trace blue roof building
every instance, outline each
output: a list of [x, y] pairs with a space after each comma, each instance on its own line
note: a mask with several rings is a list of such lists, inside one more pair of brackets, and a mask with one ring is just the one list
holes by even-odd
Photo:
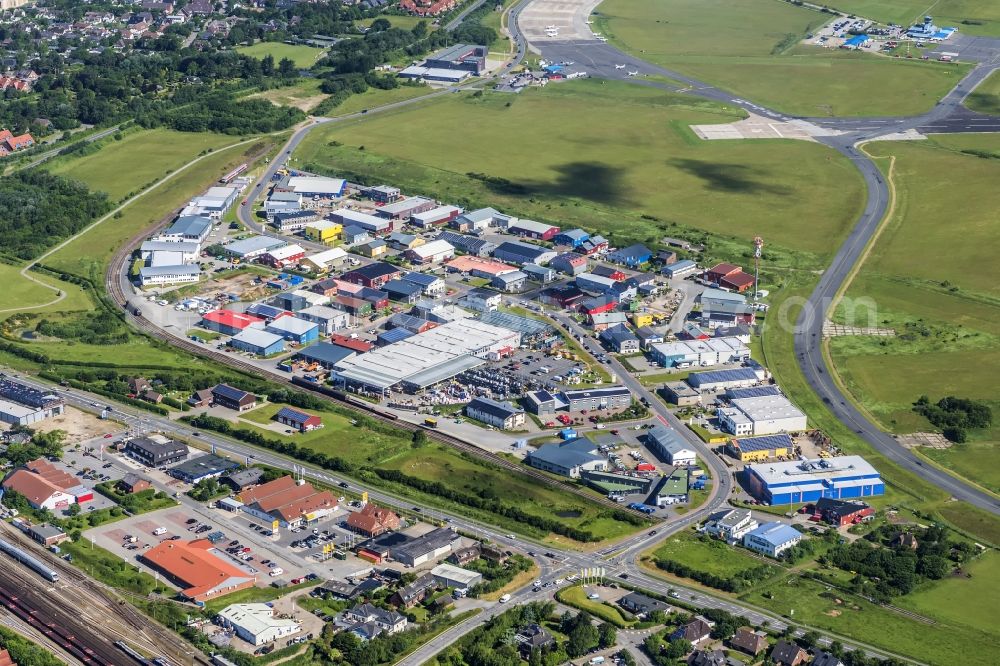
[[552, 239], [553, 243], [557, 245], [568, 245], [574, 248], [579, 247], [581, 244], [590, 239], [590, 234], [582, 229], [571, 229], [556, 234]]
[[695, 262], [691, 260], [685, 259], [663, 267], [661, 272], [668, 278], [679, 278], [697, 272], [697, 266]]
[[606, 459], [598, 453], [596, 444], [585, 438], [578, 438], [559, 443], [546, 444], [540, 447], [535, 451], [528, 454], [525, 461], [535, 468], [572, 478], [579, 478], [581, 471], [604, 471], [606, 467]]
[[640, 341], [623, 323], [609, 327], [600, 333], [600, 340], [617, 353], [634, 353], [640, 351]]
[[399, 342], [413, 336], [413, 332], [404, 328], [394, 328], [376, 335], [376, 346], [380, 347]]
[[422, 287], [418, 284], [400, 279], [394, 279], [387, 282], [382, 286], [382, 290], [387, 293], [390, 300], [411, 304], [415, 303], [419, 299], [422, 294]]
[[268, 321], [272, 320], [284, 314], [288, 314], [288, 311], [282, 308], [260, 303], [254, 303], [246, 308], [246, 313], [262, 318]]
[[310, 346], [300, 350], [295, 354], [295, 358], [311, 362], [315, 362], [327, 370], [332, 369], [335, 364], [347, 358], [354, 356], [356, 352], [347, 348], [327, 342], [319, 342]]
[[233, 348], [260, 356], [269, 356], [282, 352], [284, 348], [284, 340], [281, 336], [274, 333], [256, 328], [247, 328], [231, 338], [228, 344]]
[[823, 497], [834, 499], [846, 499], [884, 495], [885, 487], [878, 471], [862, 457], [854, 455], [811, 460], [798, 460], [783, 462], [771, 462], [749, 465], [745, 468], [745, 480], [749, 491], [761, 501], [775, 505], [814, 502]]
[[778, 557], [787, 550], [801, 541], [802, 535], [798, 530], [786, 524], [778, 522], [767, 522], [744, 535], [743, 543], [746, 548], [760, 552], [771, 557]]
[[283, 339], [300, 344], [307, 344], [315, 341], [319, 338], [318, 324], [292, 316], [284, 316], [273, 321], [265, 327], [266, 331], [282, 337]]
[[644, 245], [640, 244], [635, 244], [628, 247], [611, 252], [606, 255], [607, 260], [615, 263], [619, 263], [633, 268], [648, 262], [652, 258], [653, 254], [651, 250]]

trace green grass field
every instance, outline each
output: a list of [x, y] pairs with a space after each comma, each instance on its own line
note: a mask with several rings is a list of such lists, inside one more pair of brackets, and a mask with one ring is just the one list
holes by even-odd
[[316, 78], [301, 78], [294, 85], [276, 88], [257, 93], [251, 96], [266, 99], [278, 106], [293, 106], [308, 112], [328, 96], [319, 90], [323, 80]]
[[993, 115], [1000, 115], [1000, 71], [994, 71], [991, 75], [984, 80], [965, 100], [964, 105], [972, 110], [982, 113]]
[[[187, 200], [215, 182], [219, 176], [246, 158], [247, 152], [257, 143], [250, 143], [239, 147], [216, 151], [193, 166], [173, 176], [164, 184], [128, 205], [122, 212], [122, 217], [108, 220], [97, 227], [92, 227], [77, 236], [73, 241], [45, 260], [45, 264], [76, 274], [103, 281], [104, 267], [116, 249], [127, 239], [168, 216]], [[270, 144], [281, 138], [269, 137], [260, 141]]]
[[412, 191], [470, 206], [489, 205], [524, 216], [570, 226], [578, 225], [623, 239], [655, 239], [678, 224], [748, 239], [760, 233], [774, 245], [824, 256], [831, 251], [855, 219], [863, 199], [858, 174], [845, 159], [818, 144], [796, 141], [700, 141], [688, 127], [692, 123], [727, 123], [741, 116], [708, 102], [633, 85], [592, 80], [573, 82], [525, 92], [517, 96], [455, 94], [407, 109], [315, 130], [300, 145], [295, 158], [305, 168], [313, 166], [364, 182], [392, 182]]
[[[529, 513], [558, 520], [570, 526], [588, 530], [607, 539], [617, 538], [640, 529], [609, 517], [607, 509], [551, 486], [541, 484], [526, 475], [516, 477], [501, 469], [485, 467], [463, 457], [453, 449], [434, 445], [408, 451], [382, 463], [382, 467], [399, 470], [406, 474], [428, 480], [441, 482], [461, 492], [474, 495], [491, 494]], [[572, 547], [576, 543], [557, 536], [551, 536], [550, 542]], [[517, 530], [537, 536], [546, 536], [528, 525], [520, 525]]]
[[[877, 156], [895, 156], [893, 179], [898, 202], [895, 216], [888, 223], [847, 294], [848, 302], [836, 313], [841, 322], [853, 319], [849, 309], [863, 298], [870, 302], [853, 309], [859, 325], [893, 326], [898, 332], [896, 339], [836, 338], [830, 341], [831, 354], [849, 391], [888, 429], [902, 433], [935, 429], [925, 420], [911, 411], [912, 403], [923, 393], [936, 400], [949, 394], [989, 401], [998, 412], [997, 395], [1000, 383], [994, 370], [1000, 363], [1000, 286], [1000, 267], [989, 249], [996, 244], [995, 212], [1000, 203], [995, 184], [1000, 176], [1000, 159], [987, 159], [963, 152], [969, 150], [1000, 154], [1000, 136], [990, 135], [937, 136], [922, 142], [873, 144], [869, 150]], [[970, 433], [971, 442], [945, 451], [925, 451], [935, 462], [1000, 493], [1000, 427], [985, 431]], [[962, 215], [956, 217], [948, 213], [961, 205]]]
[[103, 148], [95, 153], [77, 158], [70, 156], [62, 157], [46, 164], [45, 168], [54, 173], [84, 182], [93, 190], [106, 192], [112, 201], [118, 201], [143, 186], [162, 178], [170, 172], [193, 159], [205, 149], [217, 149], [236, 142], [236, 138], [222, 134], [181, 132], [165, 129], [154, 129], [127, 133], [121, 141], [107, 139]]
[[372, 109], [383, 105], [390, 104], [426, 95], [435, 91], [427, 86], [414, 86], [404, 85], [397, 88], [386, 90], [370, 88], [364, 93], [352, 95], [341, 104], [330, 110], [327, 115], [336, 117], [356, 113], [366, 109]]
[[[4, 318], [16, 309], [26, 308], [47, 303], [56, 297], [56, 293], [52, 290], [35, 283], [21, 275], [21, 266], [11, 266], [10, 264], [0, 263], [0, 283], [7, 285], [0, 294], [0, 318]], [[64, 289], [61, 282], [57, 287], [54, 280], [36, 275], [35, 277], [51, 283], [58, 289]], [[65, 285], [69, 288], [74, 285]]]
[[631, 626], [635, 622], [626, 619], [618, 608], [607, 603], [588, 599], [585, 589], [580, 584], [558, 590], [556, 594], [557, 600], [565, 604], [589, 613], [599, 620], [609, 622], [618, 628], [625, 628]]
[[[737, 4], [721, 0], [607, 0], [599, 7], [601, 15], [595, 22], [596, 29], [623, 48], [655, 64], [710, 82], [754, 101], [791, 114], [810, 116], [906, 115], [927, 111], [958, 81], [968, 66], [890, 58], [796, 44], [801, 38], [830, 19], [830, 15], [771, 0], [748, 0]], [[864, 91], [878, 90], [878, 94], [858, 94]]]
[[243, 422], [247, 420], [263, 425], [276, 423], [271, 419], [283, 405], [270, 404], [241, 415], [237, 427], [258, 432], [267, 437], [294, 443], [332, 456], [336, 456], [358, 464], [371, 464], [380, 463], [406, 449], [408, 445], [408, 441], [372, 432], [360, 438], [354, 435], [355, 427], [350, 425], [350, 419], [334, 412], [306, 410], [321, 416], [324, 424], [323, 428], [304, 433], [286, 434], [283, 427], [280, 432]]
[[270, 54], [273, 58], [276, 66], [283, 58], [291, 59], [299, 69], [307, 69], [313, 66], [325, 53], [325, 49], [304, 45], [292, 45], [279, 42], [259, 42], [251, 46], [241, 47], [236, 50], [240, 53], [247, 56], [261, 59]]
[[935, 24], [941, 27], [958, 27], [962, 32], [974, 35], [985, 35], [1000, 36], [1000, 6], [990, 0], [939, 0], [933, 3], [926, 0], [838, 0], [832, 5], [840, 10], [887, 23], [892, 22], [902, 25], [907, 25], [920, 21], [925, 14], [933, 15]]
[[[933, 591], [927, 593], [929, 598], [945, 603], [945, 607], [936, 611], [934, 607], [922, 608], [920, 612], [938, 622], [932, 626], [836, 591], [828, 591], [821, 583], [793, 576], [782, 579], [742, 597], [746, 601], [762, 606], [791, 620], [870, 643], [935, 666], [952, 666], [955, 654], [963, 653], [963, 663], [985, 666], [995, 663], [995, 646], [1000, 637], [995, 624], [987, 630], [977, 628], [989, 619], [970, 619], [951, 601], [959, 588], [951, 587], [960, 581], [947, 580], [936, 583]], [[975, 604], [990, 604], [995, 597], [984, 595]]]
[[715, 539], [703, 541], [697, 533], [686, 530], [670, 538], [654, 551], [654, 558], [669, 560], [685, 565], [693, 569], [722, 577], [732, 576], [747, 570], [767, 564], [775, 565], [754, 557], [744, 550]]
[[962, 571], [969, 576], [957, 576], [940, 583], [931, 584], [899, 599], [897, 605], [929, 617], [939, 617], [946, 621], [964, 624], [987, 633], [998, 634], [992, 611], [1000, 594], [1000, 555], [995, 551], [989, 551]]

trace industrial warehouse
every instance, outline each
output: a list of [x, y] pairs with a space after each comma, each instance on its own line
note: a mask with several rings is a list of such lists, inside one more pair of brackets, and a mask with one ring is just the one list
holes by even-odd
[[878, 471], [860, 456], [854, 455], [819, 459], [753, 464], [745, 468], [745, 481], [750, 492], [761, 501], [774, 505], [814, 502], [821, 498], [844, 499], [884, 495], [885, 487]]
[[332, 377], [335, 383], [382, 393], [398, 385], [411, 392], [421, 390], [450, 378], [464, 371], [485, 364], [487, 360], [495, 360], [517, 349], [520, 344], [520, 334], [515, 331], [486, 324], [472, 318], [441, 325], [428, 331], [365, 354], [344, 359], [335, 365]]
[[65, 407], [65, 402], [63, 398], [53, 393], [42, 391], [7, 378], [0, 378], [0, 422], [9, 423], [23, 426], [37, 423], [51, 417], [63, 414]]

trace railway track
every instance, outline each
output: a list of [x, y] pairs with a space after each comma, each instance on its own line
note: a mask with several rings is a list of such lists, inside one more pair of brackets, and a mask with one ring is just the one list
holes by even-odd
[[64, 650], [82, 664], [91, 664], [97, 666], [116, 666], [121, 663], [121, 658], [113, 645], [100, 637], [93, 629], [82, 622], [80, 616], [72, 610], [68, 610], [55, 603], [45, 590], [40, 590], [36, 582], [26, 580], [16, 575], [4, 575], [0, 581], [0, 605]]
[[134, 327], [150, 336], [195, 355], [214, 360], [250, 375], [261, 376], [281, 384], [290, 385], [307, 390], [339, 405], [392, 425], [402, 431], [412, 433], [418, 430], [425, 431], [429, 439], [457, 450], [477, 457], [491, 464], [515, 473], [527, 476], [546, 485], [557, 487], [596, 504], [615, 510], [640, 516], [646, 519], [650, 517], [622, 506], [604, 497], [596, 496], [574, 485], [554, 479], [536, 470], [525, 467], [456, 437], [431, 429], [399, 420], [396, 415], [385, 412], [370, 404], [349, 394], [302, 382], [295, 382], [287, 374], [262, 368], [229, 354], [205, 348], [185, 338], [170, 333], [144, 319], [138, 311], [129, 307], [128, 298], [122, 286], [122, 269], [135, 247], [152, 231], [148, 229], [131, 239], [118, 250], [112, 258], [105, 279], [106, 291], [115, 303], [123, 309], [127, 321]]
[[[89, 577], [82, 571], [59, 558], [45, 557], [45, 562], [59, 573], [61, 583], [54, 588], [55, 594], [48, 595], [56, 604], [60, 595], [63, 601], [71, 601], [75, 604], [76, 620], [81, 623], [86, 623], [92, 634], [100, 622], [106, 639], [111, 640], [117, 637], [156, 655], [164, 655], [180, 665], [192, 663], [192, 653], [177, 648], [181, 643], [173, 632], [164, 626], [152, 620], [130, 604], [123, 601], [113, 589]], [[34, 549], [34, 544], [12, 529], [4, 530], [4, 537], [26, 550]], [[25, 584], [31, 584], [32, 578], [27, 569], [23, 568], [11, 568], [8, 577], [26, 577]], [[193, 658], [194, 663], [208, 665], [211, 661], [195, 651]]]

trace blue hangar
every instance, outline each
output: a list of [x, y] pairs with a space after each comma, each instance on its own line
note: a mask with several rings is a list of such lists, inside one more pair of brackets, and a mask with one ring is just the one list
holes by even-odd
[[755, 464], [745, 466], [747, 488], [758, 500], [774, 505], [814, 502], [821, 498], [842, 499], [884, 495], [885, 487], [878, 471], [860, 456], [842, 456], [831, 458]]

